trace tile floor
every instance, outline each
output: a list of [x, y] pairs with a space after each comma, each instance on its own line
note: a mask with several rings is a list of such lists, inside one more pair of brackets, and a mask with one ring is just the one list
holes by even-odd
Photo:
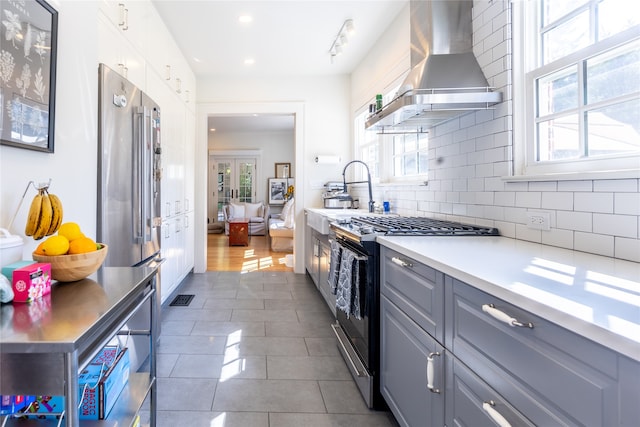
[[398, 425], [388, 412], [370, 411], [365, 405], [338, 350], [330, 325], [333, 320], [331, 312], [308, 276], [285, 272], [208, 272], [188, 276], [176, 293], [196, 295], [188, 307], [174, 307], [166, 305], [162, 310], [162, 325], [157, 354], [158, 368], [158, 427], [172, 427], [182, 425], [210, 427], [283, 427], [294, 426], [317, 427], [342, 426], [393, 427]]

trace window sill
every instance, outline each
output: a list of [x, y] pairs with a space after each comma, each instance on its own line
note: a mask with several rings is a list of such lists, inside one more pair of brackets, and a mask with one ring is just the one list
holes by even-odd
[[533, 175], [523, 175], [507, 176], [500, 178], [506, 182], [524, 182], [529, 181], [533, 182], [538, 181], [567, 181], [590, 180], [606, 180], [629, 179], [636, 179], [640, 178], [640, 169], [629, 169], [631, 170], [612, 171], [590, 172], [553, 173]]

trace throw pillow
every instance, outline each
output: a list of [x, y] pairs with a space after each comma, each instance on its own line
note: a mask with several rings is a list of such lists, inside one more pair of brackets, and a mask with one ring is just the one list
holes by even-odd
[[245, 216], [245, 206], [231, 203], [230, 206], [230, 218], [244, 218]]
[[245, 208], [245, 215], [250, 218], [255, 217], [262, 217], [262, 203], [246, 203], [244, 204]]
[[287, 213], [287, 215], [284, 219], [284, 227], [287, 228], [294, 228], [295, 220], [295, 206], [293, 202], [293, 199], [290, 200], [291, 204], [290, 207]]

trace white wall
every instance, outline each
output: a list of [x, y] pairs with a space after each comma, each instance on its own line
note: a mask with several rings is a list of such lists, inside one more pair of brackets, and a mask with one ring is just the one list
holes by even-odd
[[[96, 29], [98, 2], [66, 1], [49, 1], [59, 14], [55, 126], [55, 153], [45, 153], [0, 145], [0, 225], [6, 228], [17, 208], [28, 182], [32, 180], [38, 182], [52, 180], [50, 191], [60, 197], [64, 206], [64, 221], [76, 221], [88, 236], [96, 235], [97, 141], [97, 89], [98, 83], [97, 64], [97, 33]], [[22, 235], [25, 241], [23, 259], [30, 259], [37, 242], [29, 237], [24, 238], [24, 229], [30, 202], [36, 192], [30, 188], [20, 209], [11, 230], [12, 234]]]
[[[502, 92], [505, 100], [496, 110], [473, 113], [454, 119], [431, 130], [429, 160], [429, 185], [380, 185], [375, 188], [374, 199], [379, 203], [383, 200], [391, 201], [392, 210], [404, 215], [428, 216], [496, 226], [504, 236], [633, 261], [640, 262], [640, 184], [638, 179], [510, 182], [502, 178], [510, 174], [512, 158], [512, 143], [520, 137], [512, 133], [511, 97], [510, 15], [510, 1], [475, 0], [473, 13], [474, 39], [474, 52], [490, 84]], [[526, 211], [548, 211], [551, 216], [551, 231], [530, 230], [526, 226]], [[361, 97], [360, 87], [376, 87], [374, 83], [364, 81], [371, 66], [369, 56], [353, 74], [352, 99]], [[392, 26], [383, 37], [395, 38], [406, 29], [401, 26]], [[370, 55], [394, 59], [393, 52], [377, 50]], [[396, 61], [387, 64], [387, 69], [401, 71], [403, 66]], [[441, 164], [435, 162], [435, 158], [444, 158]], [[387, 81], [392, 80], [390, 76], [384, 76]], [[389, 49], [397, 49], [392, 44]]]
[[[268, 202], [267, 193], [267, 182], [268, 178], [275, 177], [275, 163], [290, 163], [295, 169], [295, 153], [294, 149], [295, 139], [293, 131], [285, 132], [278, 131], [244, 132], [218, 132], [210, 133], [209, 138], [208, 149], [216, 151], [231, 151], [235, 152], [245, 150], [259, 150], [261, 160], [258, 169], [256, 179], [256, 190], [257, 200]], [[212, 191], [207, 194], [211, 195]]]
[[[351, 156], [352, 144], [349, 99], [349, 75], [324, 77], [297, 77], [293, 76], [242, 78], [235, 77], [203, 79], [198, 80], [198, 145], [196, 153], [196, 162], [207, 148], [206, 117], [211, 114], [238, 113], [283, 113], [298, 112], [296, 117], [295, 166], [292, 174], [296, 179], [296, 190], [295, 273], [304, 273], [303, 246], [303, 217], [302, 212], [304, 207], [321, 207], [322, 186], [328, 179], [340, 179], [343, 165], [317, 165], [314, 160], [316, 156], [329, 154], [339, 156], [344, 160]], [[206, 183], [206, 177], [204, 181], [196, 179], [196, 200], [206, 200], [206, 189], [199, 187]], [[196, 229], [196, 256], [202, 260], [206, 241], [199, 242], [200, 234]], [[197, 176], [205, 173], [206, 164], [200, 162], [196, 164]], [[199, 206], [196, 214], [206, 215], [206, 208]], [[196, 272], [200, 263], [196, 260]], [[202, 221], [196, 217], [196, 222]]]

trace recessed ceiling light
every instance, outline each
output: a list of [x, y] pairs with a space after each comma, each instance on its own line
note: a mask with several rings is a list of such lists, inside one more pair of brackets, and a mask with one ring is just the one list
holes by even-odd
[[247, 65], [253, 65], [255, 62], [256, 61], [252, 58], [248, 58], [244, 60], [244, 64]]
[[211, 127], [210, 132], [215, 132], [216, 130], [216, 128], [212, 128]]
[[241, 15], [240, 17], [239, 15], [238, 21], [241, 23], [249, 23], [253, 21], [253, 20], [252, 16], [248, 15]]
[[193, 57], [193, 59], [196, 63], [200, 63], [202, 62], [200, 58], [196, 57]]

